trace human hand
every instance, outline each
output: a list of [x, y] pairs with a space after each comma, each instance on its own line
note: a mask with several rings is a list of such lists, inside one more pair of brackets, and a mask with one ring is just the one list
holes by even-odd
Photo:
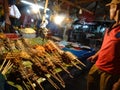
[[96, 55], [92, 55], [94, 56], [90, 56], [90, 57], [86, 59], [89, 61], [93, 63], [95, 63], [97, 59], [98, 56]]
[[120, 90], [120, 79], [114, 84], [113, 83], [113, 87], [112, 90]]

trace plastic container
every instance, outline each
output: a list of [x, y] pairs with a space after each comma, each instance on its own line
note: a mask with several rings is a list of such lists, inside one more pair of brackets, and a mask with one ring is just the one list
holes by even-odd
[[5, 34], [7, 38], [14, 40], [18, 39], [20, 37], [15, 33], [7, 33]]

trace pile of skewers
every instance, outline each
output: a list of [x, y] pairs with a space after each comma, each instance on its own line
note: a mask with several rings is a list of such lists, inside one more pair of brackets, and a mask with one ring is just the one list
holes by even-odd
[[[7, 79], [13, 81], [22, 86], [23, 89], [28, 90], [37, 90], [39, 87], [39, 90], [44, 90], [44, 88], [42, 84], [41, 83], [45, 80], [46, 80], [56, 89], [60, 89], [60, 87], [53, 81], [56, 80], [64, 89], [65, 87], [65, 83], [61, 76], [57, 70], [58, 69], [65, 72], [72, 78], [74, 78], [73, 77], [67, 68], [69, 65], [69, 67], [73, 67], [73, 66], [80, 70], [82, 70], [81, 66], [82, 67], [86, 67], [81, 61], [77, 59], [77, 57], [70, 52], [66, 51], [67, 52], [60, 50], [57, 46], [53, 41], [49, 40], [46, 41], [43, 45], [39, 44], [31, 45], [29, 41], [29, 39], [22, 38], [15, 40], [11, 40], [8, 38], [0, 36], [0, 55], [2, 59], [0, 60], [1, 64], [0, 70], [3, 75], [6, 75]], [[10, 76], [13, 76], [14, 74], [14, 77], [9, 79]], [[29, 62], [29, 64], [26, 64], [26, 62]], [[53, 79], [55, 80], [52, 80]]]

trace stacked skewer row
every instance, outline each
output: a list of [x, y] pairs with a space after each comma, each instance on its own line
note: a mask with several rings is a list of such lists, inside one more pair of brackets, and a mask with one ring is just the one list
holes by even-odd
[[[45, 80], [46, 80], [56, 89], [60, 89], [60, 87], [53, 81], [55, 80], [59, 82], [60, 85], [64, 88], [65, 88], [65, 83], [63, 79], [57, 70], [58, 69], [65, 72], [72, 78], [74, 78], [73, 77], [67, 68], [69, 66], [73, 66], [80, 70], [82, 70], [81, 66], [82, 67], [86, 67], [81, 61], [77, 59], [77, 57], [70, 52], [66, 51], [67, 52], [60, 50], [57, 46], [53, 41], [49, 40], [46, 41], [43, 45], [39, 44], [34, 45], [30, 45], [29, 40], [29, 39], [22, 38], [15, 40], [9, 40], [8, 38], [1, 36], [0, 37], [0, 56], [3, 58], [0, 60], [1, 64], [0, 70], [2, 74], [7, 76], [10, 77], [10, 75], [14, 75], [15, 76], [13, 81], [14, 81], [21, 85], [23, 89], [28, 90], [37, 90], [39, 87], [39, 90], [44, 90], [44, 88], [42, 84], [41, 83]], [[25, 62], [29, 62], [31, 64], [27, 65], [25, 64]], [[8, 78], [7, 78], [8, 80], [10, 79]], [[53, 78], [54, 80], [52, 80]]]

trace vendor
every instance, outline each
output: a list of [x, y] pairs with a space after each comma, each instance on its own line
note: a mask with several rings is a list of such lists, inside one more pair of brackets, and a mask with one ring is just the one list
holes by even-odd
[[[87, 90], [112, 90], [113, 86], [118, 80], [119, 83], [118, 79], [120, 79], [120, 0], [112, 0], [111, 3], [107, 4], [108, 7], [109, 5], [110, 11], [110, 19], [115, 21], [115, 22], [110, 28], [106, 30], [102, 45], [100, 50], [94, 55], [88, 58], [91, 62], [95, 63], [90, 70], [88, 76], [87, 86]], [[120, 90], [120, 89], [116, 89], [119, 90]]]
[[3, 0], [3, 4], [4, 14], [5, 20], [4, 21], [6, 22], [2, 22], [6, 24], [4, 24], [5, 26], [4, 25], [5, 29], [3, 32], [8, 33], [15, 33], [14, 26], [16, 26], [16, 22], [18, 22], [18, 21], [21, 16], [21, 14], [19, 10], [15, 4], [16, 2], [16, 0]]

